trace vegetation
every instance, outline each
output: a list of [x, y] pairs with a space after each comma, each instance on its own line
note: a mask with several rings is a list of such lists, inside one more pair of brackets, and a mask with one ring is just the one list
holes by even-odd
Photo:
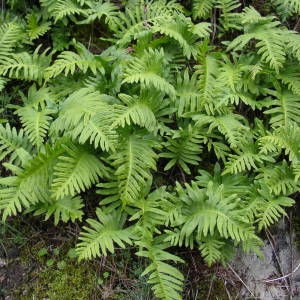
[[300, 1], [273, 0], [260, 5], [257, 1], [220, 0], [169, 1], [165, 0], [149, 1], [56, 0], [22, 1], [9, 0], [2, 4], [0, 35], [0, 87], [3, 106], [0, 129], [1, 169], [0, 207], [3, 221], [20, 213], [30, 213], [35, 216], [44, 215], [45, 219], [53, 218], [55, 224], [78, 220], [84, 222], [75, 251], [80, 261], [114, 253], [116, 248], [134, 247], [137, 256], [147, 258], [148, 264], [143, 272], [157, 299], [181, 299], [184, 277], [177, 266], [184, 261], [173, 251], [174, 247], [197, 248], [208, 265], [229, 260], [237, 247], [260, 254], [261, 240], [258, 233], [278, 220], [294, 202], [292, 195], [299, 190], [300, 180], [300, 77], [299, 73], [300, 39], [297, 30]]

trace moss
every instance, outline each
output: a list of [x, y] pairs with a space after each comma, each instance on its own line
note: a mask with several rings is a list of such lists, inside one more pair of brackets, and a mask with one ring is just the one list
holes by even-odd
[[25, 285], [19, 289], [19, 295], [22, 295], [22, 299], [26, 300], [33, 299], [44, 299], [58, 300], [62, 299], [66, 300], [85, 299], [90, 299], [92, 293], [95, 287], [95, 278], [92, 274], [88, 265], [79, 264], [70, 262], [61, 270], [57, 268], [49, 268], [49, 267], [39, 270], [35, 270], [31, 275], [32, 279], [30, 283]]
[[218, 300], [228, 300], [228, 297], [226, 289], [223, 281], [219, 279], [213, 277], [210, 281], [206, 281], [202, 282], [201, 283], [198, 288], [198, 295], [196, 299], [201, 300], [205, 299]]

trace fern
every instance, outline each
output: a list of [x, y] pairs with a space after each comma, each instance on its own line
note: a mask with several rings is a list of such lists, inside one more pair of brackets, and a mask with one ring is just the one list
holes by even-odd
[[23, 33], [21, 28], [19, 24], [12, 22], [8, 22], [10, 23], [5, 23], [1, 25], [0, 30], [0, 64], [4, 58], [5, 61], [6, 56], [12, 53], [12, 51], [17, 44], [19, 40], [23, 39]]
[[174, 133], [173, 137], [169, 139], [165, 144], [165, 146], [168, 152], [162, 152], [159, 157], [169, 158], [171, 159], [165, 167], [164, 170], [168, 170], [178, 163], [179, 166], [183, 169], [185, 173], [189, 174], [191, 173], [190, 169], [187, 164], [196, 165], [201, 161], [200, 155], [202, 151], [203, 136], [197, 127], [188, 126], [190, 127], [180, 130]]
[[54, 214], [54, 224], [57, 225], [61, 219], [64, 222], [68, 222], [69, 220], [74, 221], [78, 219], [81, 220], [83, 213], [82, 209], [83, 205], [82, 200], [79, 196], [73, 198], [69, 197], [62, 198], [56, 201], [41, 203], [37, 205], [30, 208], [28, 212], [33, 210], [35, 216], [45, 214], [45, 221], [49, 219]]
[[12, 129], [8, 123], [4, 127], [1, 123], [0, 128], [0, 149], [1, 153], [0, 160], [2, 160], [8, 156], [9, 154], [10, 156], [10, 161], [12, 162], [18, 158], [17, 151], [18, 149], [22, 148], [26, 150], [30, 153], [31, 152], [31, 146], [28, 138], [24, 133], [23, 129], [21, 129], [18, 133], [16, 129], [17, 128], [12, 127]]
[[106, 256], [109, 252], [114, 254], [114, 243], [120, 247], [125, 249], [125, 244], [132, 244], [133, 235], [131, 228], [123, 228], [126, 216], [119, 211], [115, 211], [110, 214], [105, 214], [102, 210], [98, 208], [96, 212], [97, 218], [99, 220], [89, 219], [87, 221], [90, 227], [83, 227], [84, 230], [81, 234], [79, 238], [80, 242], [78, 244], [76, 249], [78, 254], [79, 260], [84, 259], [90, 259], [102, 255]]
[[[299, 1], [273, 0], [263, 9], [255, 2], [255, 8], [236, 0], [195, 0], [188, 2], [157, 0], [104, 1], [100, 0], [40, 0], [38, 6], [36, 1], [9, 1], [0, 19], [0, 96], [1, 100], [0, 135], [0, 159], [2, 163], [0, 186], [0, 212], [3, 220], [20, 213], [28, 213], [58, 222], [84, 221], [76, 250], [80, 260], [109, 255], [119, 248], [130, 247], [148, 263], [143, 273], [152, 287], [154, 297], [161, 299], [183, 299], [187, 297], [183, 288], [184, 276], [177, 268], [182, 259], [173, 254], [175, 247], [180, 256], [181, 247], [197, 250], [207, 265], [228, 262], [237, 247], [259, 254], [263, 243], [258, 235], [259, 231], [273, 224], [286, 214], [285, 209], [293, 205], [300, 183], [300, 112], [299, 108], [300, 82], [299, 70], [300, 40], [295, 19], [299, 9]], [[87, 220], [83, 217], [87, 206], [89, 213]]]
[[293, 94], [288, 91], [284, 91], [281, 93], [276, 93], [276, 97], [277, 99], [272, 101], [272, 107], [263, 113], [271, 115], [270, 124], [274, 127], [286, 126], [293, 122], [300, 123], [300, 118], [299, 97]]
[[54, 18], [55, 22], [59, 21], [68, 16], [71, 17], [75, 15], [79, 15], [83, 13], [84, 12], [78, 2], [73, 0], [59, 0], [55, 1], [51, 0], [40, 0], [42, 6], [46, 7], [50, 15]]
[[97, 19], [100, 20], [104, 17], [106, 24], [107, 22], [110, 27], [113, 27], [117, 21], [117, 8], [113, 3], [102, 1], [104, 0], [99, 0], [97, 1], [93, 1], [87, 2], [87, 4], [89, 8], [84, 10], [84, 15], [86, 15], [87, 19], [78, 23], [83, 24], [88, 24], [93, 22]]
[[132, 203], [139, 199], [140, 193], [145, 186], [146, 182], [152, 177], [150, 171], [156, 169], [156, 162], [157, 156], [151, 147], [157, 147], [156, 141], [150, 136], [141, 137], [139, 134], [134, 134], [127, 136], [122, 142], [116, 153], [111, 155], [110, 159], [112, 162], [112, 166], [116, 168], [115, 174], [118, 181], [118, 187], [120, 198], [123, 204]]
[[57, 59], [51, 66], [47, 68], [44, 75], [46, 79], [51, 79], [49, 78], [55, 77], [62, 73], [66, 76], [69, 74], [74, 74], [77, 69], [78, 69], [85, 73], [89, 70], [91, 70], [93, 74], [96, 74], [98, 71], [103, 73], [104, 71], [102, 61], [100, 57], [96, 57], [89, 52], [82, 44], [77, 43], [75, 46], [79, 53], [78, 54], [72, 51], [65, 51], [58, 55]]
[[50, 63], [51, 55], [46, 56], [49, 49], [46, 49], [40, 56], [38, 53], [41, 46], [40, 44], [35, 50], [32, 55], [27, 52], [13, 54], [2, 59], [0, 63], [0, 74], [12, 78], [22, 79], [31, 81], [32, 80], [40, 82], [44, 76], [44, 72]]
[[94, 155], [89, 152], [84, 150], [84, 148], [73, 145], [64, 146], [66, 153], [64, 156], [59, 156], [58, 161], [54, 168], [53, 178], [53, 182], [51, 187], [52, 191], [52, 194], [57, 200], [65, 196], [73, 196], [91, 187], [91, 185], [97, 182], [99, 176], [104, 176], [107, 170], [103, 163]]
[[212, 10], [212, 9], [216, 3], [216, 1], [214, 0], [193, 0], [193, 10], [192, 10], [194, 19], [195, 18], [203, 18], [205, 19], [209, 17]]
[[263, 189], [261, 190], [260, 191], [260, 197], [264, 200], [260, 202], [260, 206], [258, 206], [258, 213], [257, 217], [258, 225], [258, 229], [260, 230], [264, 228], [268, 227], [276, 221], [283, 215], [287, 215], [286, 214], [283, 208], [284, 207], [289, 207], [293, 205], [294, 204], [294, 200], [288, 197], [284, 197], [280, 196], [275, 197]]
[[155, 88], [160, 91], [168, 93], [171, 97], [175, 97], [175, 90], [173, 86], [165, 78], [167, 74], [166, 69], [168, 61], [164, 54], [163, 48], [159, 51], [150, 49], [147, 52], [145, 49], [144, 55], [140, 58], [134, 58], [128, 65], [124, 72], [124, 78], [122, 83], [140, 83], [146, 87], [151, 88]]
[[139, 246], [146, 249], [135, 253], [139, 256], [145, 257], [150, 259], [151, 263], [144, 271], [142, 274], [144, 276], [148, 274], [149, 278], [147, 282], [153, 285], [152, 289], [153, 289], [155, 296], [165, 300], [169, 299], [176, 300], [181, 299], [180, 293], [182, 290], [183, 280], [183, 276], [181, 272], [171, 265], [164, 262], [167, 260], [171, 260], [175, 262], [183, 262], [180, 258], [176, 256], [171, 254], [164, 250], [169, 245], [158, 241], [151, 242], [147, 240], [144, 242], [139, 242]]

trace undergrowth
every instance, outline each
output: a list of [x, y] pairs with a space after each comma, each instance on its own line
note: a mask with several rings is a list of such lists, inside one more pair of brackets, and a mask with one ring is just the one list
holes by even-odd
[[180, 299], [185, 278], [178, 266], [184, 261], [172, 250], [177, 247], [197, 249], [208, 265], [229, 260], [237, 247], [260, 254], [261, 240], [258, 233], [277, 221], [295, 201], [289, 196], [299, 190], [300, 166], [299, 142], [300, 138], [300, 79], [299, 75], [300, 39], [297, 31], [300, 2], [280, 0], [269, 1], [203, 0], [183, 1], [126, 1], [62, 0], [18, 1], [10, 0], [2, 3], [0, 35], [0, 89], [3, 106], [0, 129], [1, 171], [0, 206], [3, 222], [21, 212], [53, 219], [55, 224], [78, 220], [84, 222], [75, 251], [80, 261], [114, 253], [116, 248], [134, 248], [136, 255], [149, 261], [143, 272], [157, 299]]

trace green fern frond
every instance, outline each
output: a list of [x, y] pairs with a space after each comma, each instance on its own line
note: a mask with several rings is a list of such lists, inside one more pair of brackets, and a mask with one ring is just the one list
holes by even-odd
[[116, 149], [116, 153], [112, 154], [109, 158], [111, 161], [112, 166], [116, 168], [115, 174], [117, 178], [118, 182], [119, 196], [123, 204], [124, 205], [132, 203], [139, 199], [140, 193], [145, 186], [147, 181], [152, 178], [151, 171], [156, 169], [156, 163], [157, 155], [152, 148], [158, 147], [157, 141], [150, 136], [142, 136], [139, 134], [133, 134], [126, 137], [121, 141], [120, 146]]
[[280, 153], [283, 149], [286, 156], [287, 154], [290, 161], [298, 161], [300, 150], [299, 145], [300, 135], [300, 131], [299, 127], [296, 123], [292, 123], [287, 126], [278, 128], [268, 135], [264, 136], [259, 139], [260, 147], [260, 152], [264, 154], [273, 153]]
[[241, 144], [239, 149], [235, 149], [236, 154], [229, 154], [227, 162], [225, 164], [225, 169], [223, 174], [231, 173], [232, 174], [236, 174], [240, 172], [246, 171], [250, 171], [252, 169], [258, 169], [258, 167], [262, 165], [264, 161], [276, 162], [273, 158], [263, 154], [259, 152], [258, 145], [250, 138]]
[[119, 98], [129, 106], [117, 105], [114, 106], [114, 110], [116, 114], [115, 118], [112, 124], [112, 127], [119, 127], [117, 126], [125, 127], [125, 125], [129, 125], [133, 124], [138, 125], [145, 128], [151, 132], [153, 132], [157, 127], [157, 121], [155, 116], [152, 110], [147, 103], [144, 102], [143, 99], [138, 99], [125, 94], [119, 94]]
[[5, 23], [0, 26], [0, 65], [3, 58], [4, 60], [6, 57], [12, 53], [12, 51], [17, 44], [23, 37], [23, 33], [21, 28], [19, 24], [12, 22], [8, 22], [10, 23]]
[[78, 2], [79, 1], [71, 0], [40, 0], [41, 6], [46, 7], [50, 16], [54, 18], [55, 22], [59, 21], [68, 16], [70, 17], [75, 15], [79, 15], [84, 13], [84, 11]]
[[218, 0], [217, 2], [217, 6], [215, 6], [221, 10], [221, 15], [220, 22], [225, 30], [227, 30], [231, 28], [236, 29], [240, 29], [240, 28], [236, 23], [236, 17], [234, 13], [232, 12], [234, 11], [241, 6], [241, 5], [240, 1], [236, 0]]
[[186, 236], [190, 236], [195, 231], [199, 237], [204, 236], [213, 235], [217, 232], [221, 237], [230, 238], [239, 242], [255, 236], [253, 227], [249, 221], [240, 210], [239, 204], [240, 200], [236, 194], [224, 197], [222, 190], [222, 185], [215, 189], [211, 181], [206, 189], [201, 189], [193, 182], [191, 186], [185, 183], [185, 191], [181, 186], [177, 185], [177, 188], [180, 196], [185, 205], [182, 209], [183, 214], [185, 218], [181, 230], [181, 237], [183, 240]]
[[[177, 16], [174, 20], [168, 22], [164, 21], [157, 24], [152, 27], [154, 33], [158, 32], [159, 33], [169, 37], [177, 41], [183, 50], [183, 54], [189, 59], [191, 57], [196, 57], [198, 54], [199, 41], [198, 43], [200, 33], [202, 33], [201, 38], [207, 38], [210, 33], [210, 24], [206, 23], [202, 23], [201, 30], [197, 30], [201, 27], [195, 27], [193, 23], [189, 19]], [[206, 28], [202, 25], [206, 24]]]
[[213, 174], [201, 169], [198, 171], [200, 176], [196, 176], [196, 183], [199, 187], [203, 187], [207, 188], [210, 182], [212, 182], [214, 186], [218, 186], [223, 185], [222, 194], [225, 196], [229, 196], [233, 194], [236, 194], [240, 196], [244, 196], [248, 194], [249, 181], [247, 177], [240, 174], [236, 174], [233, 176], [229, 174], [225, 174], [225, 172], [221, 172], [221, 168], [218, 163], [214, 166], [214, 170]]
[[291, 92], [297, 95], [300, 95], [300, 75], [296, 67], [294, 66], [288, 66], [278, 74], [277, 77], [278, 78], [286, 85]]
[[211, 114], [214, 113], [215, 107], [215, 96], [214, 92], [216, 89], [216, 78], [219, 73], [219, 65], [218, 61], [214, 56], [207, 53], [208, 49], [204, 49], [203, 53], [201, 53], [200, 60], [200, 64], [195, 67], [196, 69], [195, 75], [198, 77], [200, 91], [199, 95], [200, 99], [199, 103], [201, 107], [205, 108], [207, 114]]
[[52, 135], [55, 135], [61, 132], [66, 132], [75, 140], [82, 144], [89, 140], [91, 144], [93, 143], [96, 149], [100, 146], [104, 151], [114, 150], [117, 142], [118, 136], [116, 132], [112, 127], [112, 124], [116, 116], [112, 106], [109, 105], [107, 101], [108, 96], [87, 88], [82, 88], [70, 95], [61, 105], [59, 116], [52, 124], [50, 130]]
[[155, 88], [158, 90], [166, 93], [173, 97], [175, 96], [175, 90], [173, 86], [168, 82], [166, 78], [168, 75], [168, 69], [167, 67], [168, 61], [166, 57], [162, 48], [160, 50], [155, 50], [151, 49], [145, 50], [142, 58], [135, 57], [127, 66], [124, 71], [124, 78], [121, 84], [128, 83], [139, 83], [143, 85], [148, 88]]
[[97, 19], [100, 20], [103, 18], [105, 19], [105, 23], [108, 23], [109, 27], [113, 27], [116, 24], [117, 20], [117, 13], [118, 7], [112, 3], [108, 1], [99, 0], [97, 1], [88, 1], [87, 4], [89, 8], [84, 10], [83, 12], [86, 17], [86, 19], [80, 22], [77, 23], [82, 24], [89, 24], [93, 22]]
[[66, 152], [63, 156], [58, 156], [58, 161], [54, 168], [53, 180], [51, 188], [53, 197], [57, 200], [66, 196], [74, 196], [90, 187], [97, 182], [99, 177], [104, 177], [107, 173], [107, 169], [105, 166], [97, 156], [83, 148], [70, 144], [62, 146]]
[[23, 208], [27, 208], [39, 201], [35, 196], [35, 194], [32, 189], [27, 186], [23, 184], [19, 183], [17, 177], [7, 177], [0, 180], [1, 187], [0, 190], [0, 210], [2, 214], [2, 220], [5, 221], [9, 215], [10, 216], [15, 215], [23, 210]]
[[300, 124], [300, 103], [299, 96], [293, 94], [288, 91], [282, 91], [281, 93], [279, 92], [276, 93], [276, 98], [272, 102], [272, 107], [263, 112], [268, 115], [271, 115], [270, 124], [274, 127], [287, 126], [289, 123], [294, 122]]
[[197, 78], [197, 74], [195, 73], [190, 77], [187, 69], [186, 68], [182, 76], [180, 73], [177, 77], [176, 93], [177, 99], [178, 115], [181, 116], [185, 113], [190, 112], [195, 112], [200, 111], [202, 107], [200, 90], [199, 85]]
[[73, 75], [78, 69], [85, 73], [89, 70], [94, 74], [98, 72], [104, 73], [103, 61], [99, 56], [95, 56], [91, 53], [81, 44], [77, 42], [74, 46], [78, 52], [78, 53], [71, 51], [65, 51], [59, 54], [57, 58], [52, 65], [47, 68], [44, 75], [46, 79], [49, 79], [57, 76], [62, 73], [66, 76], [69, 74]]
[[167, 151], [160, 153], [160, 157], [171, 159], [167, 164], [163, 170], [168, 170], [178, 163], [185, 173], [190, 174], [191, 172], [188, 164], [194, 165], [198, 165], [201, 160], [200, 155], [202, 151], [202, 146], [204, 139], [203, 134], [197, 127], [189, 125], [187, 128], [175, 131], [173, 136], [169, 138], [164, 145]]
[[245, 133], [245, 132], [249, 131], [249, 127], [243, 124], [245, 120], [241, 115], [235, 114], [227, 114], [216, 116], [210, 116], [200, 114], [192, 117], [196, 122], [196, 126], [202, 127], [209, 124], [208, 131], [209, 134], [215, 130], [213, 129], [217, 129], [220, 133], [224, 135], [227, 140], [232, 148], [236, 148], [241, 142]]
[[145, 250], [141, 250], [135, 254], [150, 259], [151, 263], [144, 271], [142, 274], [142, 276], [148, 275], [149, 279], [146, 281], [154, 286], [152, 288], [155, 296], [163, 300], [178, 300], [182, 299], [181, 295], [184, 277], [180, 271], [171, 265], [165, 262], [169, 260], [176, 262], [184, 262], [180, 258], [176, 256], [171, 254], [164, 250], [168, 245], [162, 242], [138, 242], [139, 246], [145, 248]]
[[274, 17], [261, 17], [259, 13], [252, 7], [244, 8], [244, 13], [240, 15], [241, 24], [244, 28], [244, 34], [240, 35], [230, 43], [227, 50], [232, 50], [237, 51], [242, 49], [253, 39], [257, 40], [256, 47], [258, 49], [257, 54], [261, 55], [261, 60], [265, 62], [278, 73], [283, 66], [286, 59], [286, 55], [285, 50], [288, 36], [294, 35], [289, 30], [277, 27], [281, 22], [273, 21]]
[[288, 16], [292, 14], [300, 14], [300, 1], [298, 0], [272, 0], [271, 3], [274, 4], [281, 13], [284, 11]]
[[214, 6], [215, 4], [216, 6], [217, 2], [216, 0], [193, 0], [192, 2], [193, 6], [192, 9], [193, 17], [194, 19], [198, 18], [205, 19], [209, 18], [209, 17]]
[[84, 205], [80, 196], [74, 197], [67, 197], [59, 199], [59, 200], [42, 203], [39, 204], [30, 208], [30, 211], [34, 211], [34, 216], [45, 214], [45, 220], [48, 220], [54, 214], [54, 224], [57, 225], [60, 221], [67, 222], [71, 220], [73, 222], [77, 219], [81, 221], [83, 214], [82, 209]]
[[104, 255], [105, 257], [109, 252], [114, 254], [114, 244], [121, 248], [125, 248], [125, 244], [131, 245], [132, 243], [133, 236], [131, 228], [124, 228], [124, 224], [126, 220], [126, 216], [119, 211], [115, 210], [109, 214], [105, 213], [99, 207], [96, 211], [97, 219], [99, 220], [91, 219], [87, 219], [88, 227], [84, 225], [83, 230], [79, 237], [80, 242], [77, 244], [76, 251], [80, 260], [85, 259], [89, 259]]
[[297, 191], [299, 187], [295, 181], [294, 175], [292, 170], [285, 160], [283, 160], [282, 163], [277, 165], [263, 168], [259, 170], [259, 174], [256, 177], [257, 180], [261, 181], [269, 188], [270, 192], [276, 195], [280, 195], [281, 194], [285, 195], [289, 195]]
[[118, 46], [124, 47], [130, 43], [134, 39], [138, 39], [148, 34], [152, 34], [152, 27], [160, 22], [170, 22], [177, 14], [183, 10], [182, 6], [174, 1], [167, 1], [163, 0], [153, 1], [146, 1], [142, 0], [137, 2], [137, 5], [127, 6], [124, 13], [119, 13], [118, 18], [116, 24], [112, 28], [115, 33], [116, 42]]
[[228, 245], [229, 243], [222, 239], [218, 236], [206, 236], [205, 238], [201, 238], [199, 247], [199, 249], [203, 258], [205, 262], [208, 266], [212, 266], [214, 263], [219, 262], [225, 263], [227, 261], [232, 257], [233, 253], [233, 249], [232, 245]]
[[[167, 191], [165, 186], [164, 186], [157, 189], [151, 193], [146, 197], [142, 197], [135, 202], [132, 206], [135, 210], [129, 220], [132, 221], [138, 220], [136, 226], [140, 226], [142, 228], [146, 228], [146, 230], [153, 230], [156, 226], [164, 224], [167, 218], [168, 210], [172, 205], [168, 199], [169, 195]], [[147, 190], [148, 191], [151, 186], [149, 186]]]
[[48, 31], [49, 31], [51, 27], [51, 23], [46, 21], [41, 20], [42, 18], [42, 16], [36, 12], [34, 11], [33, 10], [30, 14], [26, 15], [27, 23], [27, 31], [26, 29], [27, 34], [29, 37], [30, 41], [32, 41], [43, 35]]
[[294, 200], [288, 197], [279, 196], [275, 197], [269, 193], [264, 189], [263, 189], [259, 191], [260, 195], [260, 197], [264, 200], [260, 202], [260, 206], [258, 208], [257, 221], [258, 225], [258, 229], [259, 231], [263, 229], [268, 227], [273, 224], [286, 214], [284, 207], [291, 207], [295, 202]]
[[52, 118], [51, 114], [55, 113], [55, 110], [46, 108], [41, 110], [37, 110], [32, 107], [25, 106], [18, 109], [16, 112], [19, 116], [25, 132], [29, 138], [33, 145], [34, 145], [39, 149], [43, 143], [48, 132]]
[[10, 155], [10, 160], [11, 162], [15, 161], [18, 157], [17, 150], [21, 148], [25, 149], [26, 150], [30, 153], [32, 153], [31, 149], [32, 149], [28, 138], [24, 133], [23, 129], [21, 129], [18, 133], [15, 127], [11, 127], [8, 122], [5, 126], [1, 124], [0, 125], [0, 152], [1, 150], [0, 160], [2, 160], [8, 156]]
[[42, 45], [39, 45], [32, 54], [25, 52], [13, 54], [1, 59], [0, 64], [0, 74], [4, 76], [8, 76], [10, 78], [22, 79], [31, 81], [32, 80], [36, 81], [41, 82], [44, 76], [45, 69], [49, 66], [51, 59], [51, 54], [47, 56], [48, 49], [39, 55], [38, 53]]

